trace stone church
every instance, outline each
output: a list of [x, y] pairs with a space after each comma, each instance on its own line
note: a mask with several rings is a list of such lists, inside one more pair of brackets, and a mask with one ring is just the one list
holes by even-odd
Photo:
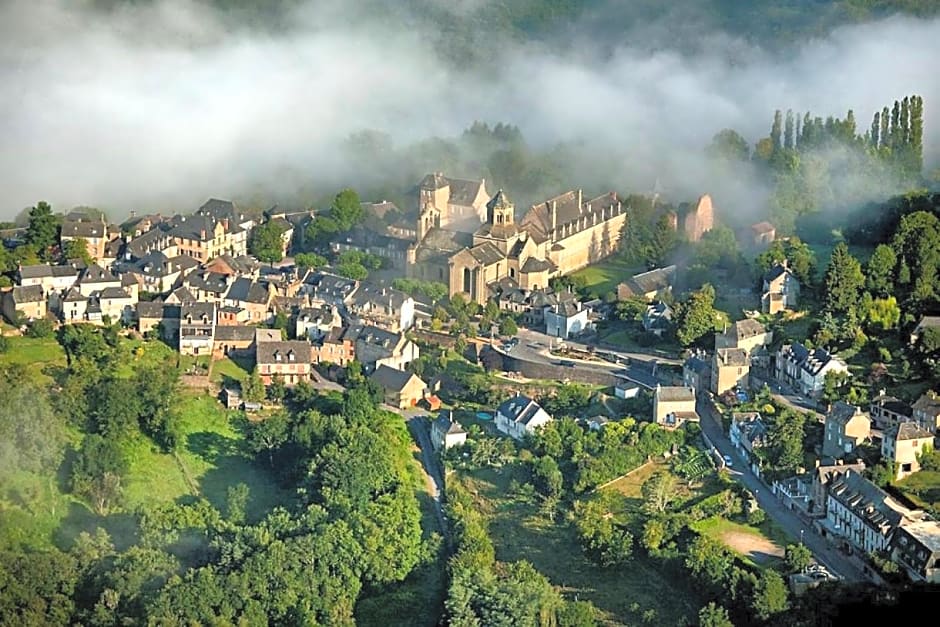
[[492, 295], [492, 286], [497, 283], [512, 285], [529, 290], [545, 288], [551, 278], [568, 274], [600, 260], [616, 251], [627, 213], [615, 193], [610, 193], [585, 201], [580, 190], [567, 192], [530, 208], [518, 224], [515, 219], [515, 207], [502, 189], [486, 202], [485, 181], [464, 181], [433, 174], [424, 178], [418, 190], [419, 212], [416, 242], [407, 250], [408, 277], [445, 283], [451, 295], [460, 293], [483, 305]]

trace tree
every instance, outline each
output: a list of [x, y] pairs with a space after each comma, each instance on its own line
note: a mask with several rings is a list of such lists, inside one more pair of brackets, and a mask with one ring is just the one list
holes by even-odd
[[787, 566], [787, 570], [791, 573], [798, 573], [802, 572], [809, 566], [812, 561], [812, 552], [803, 543], [798, 544], [791, 544], [786, 547], [785, 552], [785, 561]]
[[860, 263], [849, 252], [845, 243], [841, 242], [834, 248], [825, 277], [825, 308], [834, 314], [845, 314], [850, 311], [854, 311], [859, 301], [861, 291], [865, 283], [865, 278], [862, 272]]
[[226, 514], [228, 521], [236, 525], [242, 525], [245, 521], [247, 507], [250, 495], [250, 488], [244, 483], [240, 483], [228, 487], [227, 491], [226, 506]]
[[310, 269], [316, 269], [327, 265], [328, 263], [327, 258], [315, 253], [297, 253], [294, 257], [295, 263], [299, 270], [303, 271]]
[[657, 472], [642, 485], [642, 493], [647, 510], [653, 513], [660, 514], [665, 513], [668, 509], [670, 505], [676, 498], [677, 481], [674, 475], [668, 472]]
[[50, 320], [46, 318], [39, 318], [29, 324], [26, 333], [28, 337], [40, 339], [49, 338], [53, 336], [55, 332], [54, 323]]
[[262, 420], [250, 423], [246, 439], [246, 443], [250, 451], [256, 454], [267, 452], [269, 465], [274, 468], [273, 452], [288, 440], [290, 426], [286, 413], [278, 412]]
[[242, 392], [242, 397], [249, 402], [259, 402], [263, 400], [265, 395], [265, 388], [259, 372], [256, 366], [248, 377], [243, 380], [241, 384]]
[[866, 287], [875, 297], [886, 297], [892, 292], [894, 284], [894, 272], [897, 265], [897, 256], [893, 248], [886, 244], [880, 244], [875, 249], [866, 266]]
[[752, 609], [758, 618], [764, 621], [787, 610], [789, 606], [787, 586], [783, 578], [775, 571], [771, 569], [766, 569], [761, 572], [757, 582], [751, 604]]
[[25, 236], [26, 242], [38, 252], [41, 259], [46, 260], [51, 259], [50, 251], [58, 242], [58, 235], [59, 220], [52, 212], [51, 206], [45, 202], [40, 202], [29, 210], [29, 222]]
[[66, 439], [66, 433], [62, 418], [50, 405], [48, 394], [25, 377], [7, 370], [0, 378], [0, 476], [7, 477], [18, 471], [37, 473], [52, 473], [62, 460]]
[[281, 238], [282, 230], [274, 220], [270, 220], [251, 229], [251, 235], [248, 239], [248, 251], [260, 260], [266, 263], [276, 263], [284, 258], [284, 243]]
[[114, 439], [95, 434], [90, 434], [85, 436], [72, 469], [71, 484], [74, 493], [89, 500], [98, 514], [105, 515], [121, 496], [121, 475], [127, 471], [127, 462], [118, 444]]
[[66, 241], [63, 246], [62, 253], [62, 257], [66, 260], [79, 259], [87, 265], [91, 265], [94, 261], [88, 250], [88, 246], [87, 242], [84, 238], [78, 237]]
[[829, 371], [824, 377], [824, 383], [821, 395], [822, 399], [831, 403], [841, 398], [841, 391], [845, 386], [849, 378], [849, 372]]
[[865, 316], [872, 327], [878, 328], [882, 330], [886, 330], [891, 329], [897, 326], [901, 317], [901, 311], [896, 299], [893, 295], [887, 298], [879, 298], [872, 300], [868, 306]]
[[710, 602], [699, 611], [698, 618], [700, 627], [735, 627], [730, 619], [727, 609], [719, 605], [714, 602]]
[[663, 215], [654, 223], [651, 237], [648, 244], [648, 252], [646, 256], [647, 265], [651, 267], [657, 267], [665, 265], [666, 262], [678, 243], [678, 235], [670, 219], [667, 215]]
[[339, 227], [339, 231], [345, 231], [360, 223], [364, 217], [363, 209], [358, 194], [353, 190], [348, 188], [339, 192], [334, 199], [331, 208], [330, 215]]
[[551, 457], [545, 455], [534, 460], [532, 464], [532, 471], [533, 481], [537, 490], [546, 496], [557, 496], [561, 494], [563, 478], [561, 471], [556, 461]]
[[272, 402], [280, 403], [285, 398], [287, 390], [283, 375], [277, 373], [272, 376], [272, 380], [270, 385], [267, 389], [267, 396]]
[[716, 326], [720, 320], [720, 315], [714, 307], [715, 295], [715, 289], [709, 284], [704, 284], [702, 288], [694, 292], [683, 302], [677, 305], [677, 324], [676, 337], [683, 346], [689, 346], [716, 329]]
[[504, 336], [515, 336], [518, 332], [518, 328], [516, 323], [512, 316], [507, 315], [500, 318], [499, 329], [499, 333]]
[[748, 141], [736, 131], [732, 129], [723, 129], [714, 135], [706, 151], [709, 156], [729, 162], [747, 162], [750, 156], [750, 151]]

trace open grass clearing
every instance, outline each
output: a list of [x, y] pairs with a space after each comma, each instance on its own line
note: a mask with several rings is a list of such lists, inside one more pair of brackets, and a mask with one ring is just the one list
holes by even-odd
[[613, 256], [604, 261], [593, 264], [572, 274], [573, 278], [581, 278], [585, 279], [585, 285], [592, 295], [598, 298], [603, 298], [606, 294], [616, 291], [616, 286], [635, 274], [643, 272], [645, 268], [628, 263], [618, 256]]
[[785, 546], [790, 542], [790, 538], [778, 527], [768, 520], [758, 527], [735, 522], [722, 517], [716, 516], [695, 522], [692, 526], [695, 530], [722, 542], [750, 563], [759, 566], [772, 566], [783, 558]]
[[460, 478], [475, 497], [478, 508], [489, 520], [489, 534], [496, 547], [497, 559], [504, 561], [528, 560], [570, 599], [577, 598], [592, 601], [602, 614], [604, 625], [640, 624], [644, 611], [655, 610], [657, 624], [680, 624], [692, 622], [698, 609], [704, 602], [691, 587], [668, 576], [660, 563], [648, 559], [638, 549], [629, 564], [619, 568], [602, 569], [589, 560], [582, 550], [573, 526], [562, 519], [551, 521], [540, 514], [538, 505], [514, 499], [510, 492], [511, 479], [521, 482], [526, 480], [525, 473], [508, 468], [498, 469], [484, 469], [460, 474]]

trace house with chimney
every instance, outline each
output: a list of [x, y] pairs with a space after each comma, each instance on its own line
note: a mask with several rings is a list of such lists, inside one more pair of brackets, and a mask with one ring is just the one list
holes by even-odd
[[685, 387], [691, 388], [697, 392], [709, 389], [711, 384], [711, 367], [707, 356], [704, 350], [696, 348], [683, 364], [683, 383]]
[[102, 215], [94, 217], [82, 215], [69, 215], [62, 223], [60, 229], [60, 240], [63, 246], [68, 242], [76, 240], [83, 240], [89, 255], [94, 261], [99, 262], [106, 257], [106, 247], [112, 240], [120, 235], [118, 229], [109, 225]]
[[353, 341], [355, 357], [363, 366], [367, 372], [373, 371], [383, 365], [399, 370], [404, 370], [407, 365], [420, 357], [420, 351], [417, 345], [406, 337], [403, 333], [396, 333], [371, 325], [351, 324], [347, 329], [344, 336]]
[[545, 308], [543, 312], [547, 335], [567, 339], [590, 330], [594, 327], [589, 318], [590, 308], [586, 307], [581, 301], [574, 299], [557, 302], [551, 306]]
[[12, 324], [17, 324], [21, 318], [27, 321], [31, 321], [47, 317], [47, 299], [41, 285], [31, 285], [29, 286], [15, 286], [0, 294], [0, 300], [2, 300], [2, 311], [7, 320]]
[[138, 331], [143, 334], [160, 329], [162, 340], [172, 343], [178, 344], [181, 311], [181, 305], [157, 301], [151, 302], [142, 301], [137, 303], [135, 307]]
[[20, 287], [40, 286], [46, 296], [56, 293], [62, 293], [72, 287], [76, 282], [80, 273], [86, 264], [79, 262], [73, 262], [63, 265], [40, 264], [20, 266], [17, 271], [16, 282]]
[[719, 396], [731, 390], [748, 388], [749, 366], [748, 354], [744, 349], [732, 348], [725, 348], [714, 351], [711, 367], [711, 388], [712, 393]]
[[526, 396], [519, 394], [505, 401], [497, 407], [495, 418], [495, 425], [497, 430], [517, 440], [521, 440], [527, 436], [535, 433], [539, 428], [552, 421], [552, 417], [535, 401]]
[[140, 290], [153, 294], [167, 294], [180, 285], [185, 276], [199, 267], [199, 263], [189, 256], [178, 256], [171, 259], [157, 249], [134, 261], [122, 262], [116, 265], [119, 275], [131, 277]]
[[777, 381], [805, 395], [816, 398], [820, 395], [824, 387], [825, 377], [829, 372], [848, 373], [848, 368], [844, 361], [835, 357], [823, 348], [808, 349], [800, 343], [782, 345], [776, 355], [776, 363], [775, 372]]
[[847, 473], [851, 471], [861, 475], [867, 466], [860, 460], [853, 462], [847, 463], [840, 459], [833, 464], [823, 464], [817, 459], [812, 475], [809, 495], [810, 501], [807, 513], [816, 518], [825, 518], [828, 501], [828, 493], [829, 485]]
[[414, 373], [389, 367], [385, 365], [379, 365], [370, 377], [370, 380], [378, 385], [384, 391], [384, 402], [388, 405], [401, 409], [405, 409], [417, 406], [418, 402], [426, 396], [428, 391], [426, 383]]
[[741, 349], [750, 355], [760, 348], [769, 346], [773, 340], [773, 332], [756, 320], [747, 318], [732, 324], [721, 333], [715, 333], [715, 350], [726, 349]]
[[313, 340], [311, 348], [311, 361], [315, 364], [334, 364], [341, 367], [345, 367], [356, 358], [355, 343], [356, 334], [348, 333], [346, 329], [340, 326], [335, 326], [326, 333]]
[[216, 324], [216, 303], [198, 302], [193, 303], [185, 303], [180, 306], [179, 351], [182, 355], [199, 356], [211, 355], [214, 349], [214, 339]]
[[656, 301], [648, 305], [642, 316], [641, 321], [644, 331], [660, 337], [671, 327], [674, 314], [673, 309], [668, 305], [662, 301]]
[[922, 394], [912, 406], [912, 416], [914, 421], [927, 431], [936, 432], [940, 427], [940, 396], [934, 390], [928, 390]]
[[301, 381], [309, 381], [311, 371], [311, 351], [309, 342], [297, 340], [293, 341], [278, 341], [256, 342], [255, 348], [256, 354], [256, 364], [261, 378], [265, 385], [270, 385], [275, 375], [280, 375], [286, 385], [293, 385]]
[[256, 324], [269, 322], [273, 317], [272, 304], [276, 294], [274, 288], [269, 284], [251, 280], [245, 277], [241, 277], [232, 281], [222, 300], [221, 305], [225, 307], [244, 310], [246, 314], [245, 323]]
[[108, 269], [105, 269], [95, 263], [81, 270], [79, 274], [77, 284], [78, 289], [84, 296], [89, 297], [94, 293], [109, 288], [122, 288], [122, 283], [121, 278]]
[[306, 275], [303, 280], [298, 293], [309, 298], [311, 305], [330, 304], [340, 306], [344, 306], [359, 287], [358, 281], [318, 270], [311, 270]]
[[330, 333], [333, 328], [342, 326], [342, 320], [338, 307], [334, 305], [322, 305], [318, 307], [308, 307], [302, 308], [297, 311], [294, 323], [294, 337], [299, 338], [307, 338], [311, 340], [317, 340]]
[[869, 402], [869, 414], [872, 420], [874, 428], [883, 432], [904, 422], [913, 421], [913, 408], [908, 404], [893, 396], [887, 394], [885, 389], [881, 389], [878, 395]]
[[438, 416], [431, 424], [431, 440], [435, 450], [440, 451], [465, 444], [467, 439], [467, 433], [455, 419], [451, 410], [441, 410]]
[[871, 437], [871, 421], [869, 415], [859, 407], [837, 400], [832, 406], [826, 417], [824, 429], [824, 439], [822, 447], [822, 452], [824, 456], [836, 459], [854, 456], [856, 448]]
[[775, 314], [785, 310], [794, 310], [798, 304], [800, 289], [800, 284], [797, 278], [789, 271], [786, 261], [776, 264], [763, 275], [761, 304], [762, 312], [768, 314]]
[[828, 486], [826, 516], [822, 525], [827, 534], [842, 542], [846, 546], [865, 555], [887, 551], [891, 545], [894, 534], [902, 526], [921, 519], [924, 513], [911, 510], [856, 472], [848, 471], [833, 480]]
[[625, 300], [635, 297], [642, 298], [648, 301], [660, 300], [672, 293], [676, 275], [676, 265], [671, 265], [663, 268], [658, 268], [634, 275], [626, 281], [619, 284], [616, 289], [618, 300]]
[[743, 459], [747, 460], [748, 465], [759, 477], [761, 464], [760, 449], [770, 446], [769, 431], [758, 412], [734, 412], [732, 415], [731, 424], [729, 428], [729, 439], [732, 445], [736, 449]]
[[255, 327], [240, 325], [220, 325], [215, 328], [213, 351], [216, 355], [221, 357], [253, 355], [253, 351], [255, 344]]
[[675, 429], [687, 422], [699, 422], [699, 417], [696, 408], [696, 394], [694, 388], [683, 386], [667, 386], [657, 385], [654, 395], [653, 412], [653, 422], [670, 429]]
[[415, 322], [415, 302], [413, 298], [404, 292], [385, 286], [364, 282], [347, 298], [347, 308], [350, 314], [356, 321], [377, 326], [395, 332], [405, 331], [413, 327]]
[[901, 566], [912, 581], [934, 584], [940, 584], [940, 522], [924, 519], [901, 525], [895, 532], [891, 545], [891, 554], [893, 561]]
[[882, 459], [892, 464], [895, 469], [895, 479], [899, 480], [919, 471], [921, 468], [919, 456], [934, 449], [934, 433], [924, 429], [918, 424], [914, 422], [902, 422], [886, 431], [883, 436], [881, 449]]
[[214, 258], [207, 263], [203, 264], [203, 268], [205, 271], [232, 277], [237, 278], [243, 277], [251, 279], [258, 279], [259, 277], [261, 266], [259, 262], [253, 258], [247, 255], [235, 257], [227, 254], [224, 254]]
[[204, 270], [199, 270], [190, 273], [184, 277], [182, 284], [198, 301], [216, 303], [221, 305], [231, 285], [235, 281], [235, 277], [211, 272]]

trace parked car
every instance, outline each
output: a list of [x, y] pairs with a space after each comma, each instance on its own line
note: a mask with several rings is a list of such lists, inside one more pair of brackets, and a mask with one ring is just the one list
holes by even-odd
[[723, 459], [727, 467], [733, 467], [733, 461], [730, 455], [723, 455]]

